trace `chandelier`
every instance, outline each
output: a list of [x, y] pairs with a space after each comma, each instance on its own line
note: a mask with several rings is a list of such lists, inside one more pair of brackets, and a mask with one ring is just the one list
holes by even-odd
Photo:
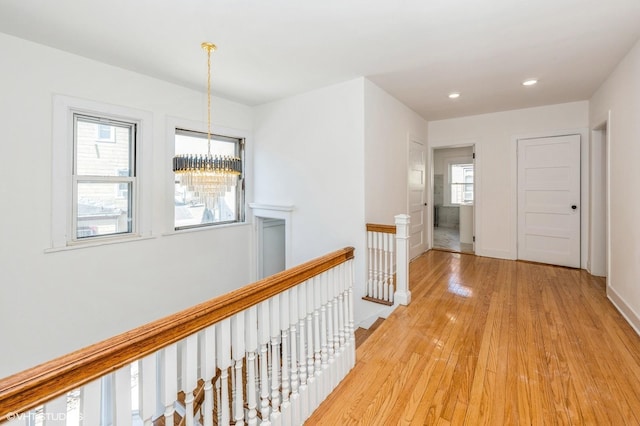
[[223, 196], [237, 184], [237, 177], [242, 173], [242, 166], [241, 159], [236, 157], [215, 155], [211, 155], [211, 53], [217, 49], [214, 43], [204, 42], [200, 45], [207, 53], [207, 115], [208, 119], [207, 134], [207, 154], [184, 154], [176, 155], [173, 159], [173, 170], [182, 185], [203, 203], [207, 209], [212, 209], [219, 198]]

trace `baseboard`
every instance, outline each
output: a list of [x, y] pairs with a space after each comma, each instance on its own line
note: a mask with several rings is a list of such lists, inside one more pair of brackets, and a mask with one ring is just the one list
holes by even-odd
[[607, 297], [626, 320], [631, 326], [638, 335], [640, 335], [640, 317], [636, 314], [632, 308], [627, 305], [627, 304], [613, 288], [607, 285], [607, 292], [606, 290]]

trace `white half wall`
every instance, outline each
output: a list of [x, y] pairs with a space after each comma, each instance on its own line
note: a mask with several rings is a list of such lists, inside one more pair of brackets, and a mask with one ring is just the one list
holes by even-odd
[[609, 207], [610, 237], [609, 275], [607, 281], [607, 294], [638, 332], [640, 327], [640, 199], [637, 195], [637, 185], [640, 180], [640, 169], [637, 162], [640, 157], [640, 41], [630, 51], [591, 99], [589, 115], [592, 129], [606, 121], [610, 110], [610, 119], [608, 123], [609, 140], [607, 141], [609, 150]]
[[[516, 158], [515, 141], [518, 137], [535, 135], [542, 136], [588, 128], [588, 101], [582, 101], [563, 104], [516, 110], [429, 122], [428, 128], [430, 148], [439, 148], [475, 144], [476, 160], [475, 174], [476, 184], [476, 191], [474, 203], [476, 210], [476, 255], [510, 259], [515, 259], [517, 255], [516, 245], [517, 225]], [[588, 183], [588, 179], [583, 179], [583, 189]], [[583, 147], [589, 147], [584, 140]], [[585, 207], [589, 204], [582, 200]]]
[[[0, 123], [4, 137], [0, 150], [3, 165], [0, 169], [2, 207], [0, 211], [0, 340], [4, 349], [0, 353], [0, 377], [4, 377], [188, 307], [252, 281], [251, 228], [249, 224], [169, 236], [165, 236], [168, 198], [165, 182], [171, 170], [166, 151], [166, 116], [206, 122], [206, 94], [6, 35], [0, 34], [0, 49], [4, 58], [0, 71]], [[152, 238], [141, 241], [46, 253], [51, 246], [51, 204], [53, 195], [51, 187], [52, 117], [53, 94], [57, 94], [148, 111], [153, 115], [153, 135]], [[248, 106], [214, 98], [215, 124], [251, 132], [252, 110]]]

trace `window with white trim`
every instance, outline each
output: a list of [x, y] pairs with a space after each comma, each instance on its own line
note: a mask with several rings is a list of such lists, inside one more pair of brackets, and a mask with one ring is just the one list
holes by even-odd
[[67, 247], [119, 241], [150, 235], [150, 188], [144, 188], [152, 183], [140, 174], [151, 169], [152, 154], [150, 137], [152, 116], [149, 112], [56, 95], [54, 101], [52, 164], [52, 249]]
[[[176, 174], [174, 181], [174, 229], [177, 230], [189, 228], [202, 227], [239, 222], [243, 222], [245, 217], [244, 200], [244, 173], [236, 179], [236, 184], [228, 188], [224, 195], [218, 198], [213, 208], [207, 209], [197, 193], [193, 192], [188, 187], [181, 185]], [[175, 128], [175, 141], [174, 145], [175, 155], [186, 154], [195, 154], [206, 155], [208, 151], [207, 133], [179, 128]], [[244, 139], [235, 137], [211, 134], [211, 155], [244, 158]]]
[[[72, 239], [77, 240], [119, 234], [131, 234], [135, 232], [136, 187], [135, 159], [137, 127], [135, 122], [116, 120], [101, 116], [73, 113], [74, 129], [73, 208], [72, 226], [74, 230]], [[105, 133], [112, 135], [112, 143], [104, 144], [97, 143]]]

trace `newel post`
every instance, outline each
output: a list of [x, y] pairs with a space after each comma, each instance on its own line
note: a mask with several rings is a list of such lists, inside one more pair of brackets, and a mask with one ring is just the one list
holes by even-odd
[[407, 305], [411, 302], [411, 294], [408, 287], [409, 263], [409, 232], [410, 216], [405, 214], [395, 215], [396, 235], [396, 291], [394, 295], [394, 299], [398, 304]]

